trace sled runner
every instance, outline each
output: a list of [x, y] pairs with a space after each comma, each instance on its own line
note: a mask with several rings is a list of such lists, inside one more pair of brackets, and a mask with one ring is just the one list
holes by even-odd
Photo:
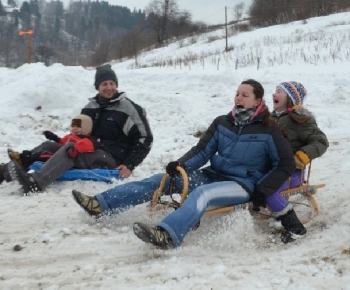
[[[282, 191], [281, 193], [293, 206], [300, 220], [303, 224], [307, 223], [319, 214], [319, 208], [313, 195], [317, 192], [317, 189], [325, 186], [325, 184], [310, 185], [311, 164], [310, 162], [307, 169], [302, 171], [301, 178], [306, 172], [307, 178], [302, 185]], [[183, 185], [182, 192], [173, 193], [171, 190], [174, 178], [171, 179], [171, 186], [169, 186], [169, 193], [167, 193], [171, 200], [164, 200], [165, 195], [163, 191], [166, 181], [169, 176], [166, 172], [162, 179], [159, 188], [154, 193], [150, 206], [150, 211], [172, 208], [176, 209], [181, 207], [187, 197], [188, 191], [188, 178], [184, 169], [178, 166], [177, 169], [180, 173], [183, 180]], [[258, 211], [253, 210], [253, 204], [252, 201], [242, 204], [216, 208], [211, 208], [206, 211], [205, 215], [220, 213], [230, 211], [235, 211], [241, 209], [249, 209], [252, 214], [256, 215], [260, 218], [267, 218], [272, 216], [272, 213], [266, 208], [262, 208]], [[180, 194], [180, 200], [175, 200], [173, 197], [174, 194]]]
[[[113, 169], [115, 170], [107, 169], [70, 169], [57, 179], [57, 180], [61, 181], [84, 180], [96, 181], [100, 181], [108, 183], [112, 183], [112, 179], [119, 179], [118, 174], [119, 174], [119, 170]], [[29, 166], [29, 170], [32, 170], [39, 171], [44, 163], [42, 162], [38, 162], [38, 161], [33, 163], [33, 164]]]

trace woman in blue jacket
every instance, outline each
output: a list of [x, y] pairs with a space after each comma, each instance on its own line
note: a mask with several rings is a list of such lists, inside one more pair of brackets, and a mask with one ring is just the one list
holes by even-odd
[[[183, 167], [187, 172], [189, 179], [189, 195], [181, 207], [166, 217], [154, 227], [138, 222], [134, 223], [134, 233], [145, 242], [153, 244], [162, 249], [168, 249], [181, 245], [185, 236], [200, 220], [207, 208], [211, 206], [228, 206], [247, 202], [256, 195], [267, 197], [275, 192], [288, 178], [294, 172], [295, 166], [293, 154], [288, 141], [277, 127], [269, 121], [270, 114], [263, 100], [264, 90], [260, 83], [254, 80], [246, 80], [241, 83], [237, 90], [235, 97], [235, 106], [229, 114], [217, 117], [197, 144], [181, 158], [168, 164], [165, 171], [171, 176], [178, 175], [177, 166]], [[149, 201], [159, 185], [164, 174], [157, 174], [146, 179], [117, 186], [93, 197], [87, 196], [77, 191], [73, 191], [73, 195], [78, 204], [91, 215], [100, 215], [106, 212], [125, 209], [127, 207]], [[292, 226], [281, 221], [287, 232], [290, 228], [296, 230], [295, 223], [299, 226], [298, 231], [303, 234], [307, 232], [298, 219], [293, 209], [285, 213]], [[199, 169], [209, 161], [211, 166]]]

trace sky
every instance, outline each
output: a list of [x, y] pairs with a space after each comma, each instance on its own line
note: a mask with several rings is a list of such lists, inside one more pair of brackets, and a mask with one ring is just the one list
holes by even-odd
[[[198, 37], [170, 44], [166, 47], [140, 54], [137, 61], [143, 68], [135, 69], [135, 60], [111, 63], [118, 76], [120, 91], [125, 91], [128, 97], [145, 108], [154, 136], [154, 145], [149, 155], [127, 181], [114, 180], [113, 184], [89, 181], [56, 182], [47, 187], [44, 192], [23, 197], [18, 182], [3, 182], [0, 186], [1, 201], [0, 214], [0, 289], [22, 289], [165, 289], [286, 289], [290, 290], [309, 289], [350, 289], [350, 197], [349, 193], [350, 117], [349, 56], [350, 12], [307, 20], [305, 24], [298, 22], [237, 34], [229, 38], [229, 45], [235, 47], [229, 53], [222, 53], [225, 42], [222, 29]], [[137, 221], [155, 224], [169, 212], [150, 213], [147, 204], [142, 204], [118, 215], [95, 220], [89, 217], [74, 201], [71, 195], [72, 188], [93, 195], [124, 182], [136, 181], [158, 172], [163, 172], [167, 163], [179, 158], [197, 143], [196, 133], [205, 130], [215, 117], [231, 112], [235, 92], [239, 84], [247, 78], [253, 78], [264, 84], [267, 107], [272, 108], [272, 94], [279, 82], [292, 80], [301, 82], [309, 92], [304, 106], [312, 111], [320, 128], [328, 137], [330, 146], [323, 156], [312, 162], [311, 184], [325, 183], [326, 187], [318, 190], [315, 197], [321, 213], [306, 225], [308, 232], [304, 238], [288, 245], [281, 244], [273, 219], [258, 220], [246, 210], [204, 217], [199, 228], [189, 233], [181, 247], [167, 251], [158, 250], [138, 239], [133, 233], [132, 224]], [[61, 136], [67, 134], [70, 121], [97, 91], [93, 88], [95, 69], [57, 64], [46, 67], [39, 62], [12, 69], [0, 67], [0, 133], [1, 139], [0, 162], [8, 162], [7, 147], [20, 151], [33, 148], [45, 140], [42, 131], [50, 130]], [[151, 65], [187, 58], [191, 56], [202, 60], [186, 66], [183, 62], [162, 67]], [[302, 213], [308, 209], [303, 207], [298, 212]], [[257, 56], [261, 60], [257, 67]], [[15, 246], [22, 250], [14, 251]]]

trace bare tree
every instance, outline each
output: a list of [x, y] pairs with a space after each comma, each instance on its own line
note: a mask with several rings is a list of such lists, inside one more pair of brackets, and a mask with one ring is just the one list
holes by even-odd
[[243, 13], [244, 8], [244, 4], [245, 3], [241, 2], [240, 3], [234, 6], [233, 11], [233, 16], [234, 20], [238, 21], [237, 22], [241, 20]]
[[147, 20], [149, 27], [153, 29], [156, 33], [157, 37], [157, 43], [161, 46], [168, 37], [167, 33], [168, 25], [169, 21], [176, 18], [179, 10], [178, 7], [177, 0], [152, 0], [146, 8]]
[[268, 26], [287, 22], [286, 12], [290, 6], [288, 3], [294, 0], [254, 0], [249, 8], [249, 17], [251, 18], [250, 23], [254, 26]]
[[182, 35], [187, 35], [192, 32], [193, 28], [192, 18], [192, 14], [189, 12], [184, 10], [179, 12], [177, 17], [176, 20], [172, 21], [171, 24], [169, 28], [171, 30], [171, 34], [176, 37], [180, 37]]
[[111, 39], [107, 33], [104, 33], [101, 37], [100, 43], [95, 52], [91, 57], [92, 65], [99, 65], [104, 63], [108, 61], [108, 55], [111, 48], [112, 39]]

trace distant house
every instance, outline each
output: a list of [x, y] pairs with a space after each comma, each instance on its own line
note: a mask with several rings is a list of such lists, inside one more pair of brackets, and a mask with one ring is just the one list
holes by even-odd
[[6, 14], [7, 15], [12, 16], [12, 15], [17, 13], [19, 12], [19, 8], [17, 7], [15, 7], [3, 5], [4, 10]]

